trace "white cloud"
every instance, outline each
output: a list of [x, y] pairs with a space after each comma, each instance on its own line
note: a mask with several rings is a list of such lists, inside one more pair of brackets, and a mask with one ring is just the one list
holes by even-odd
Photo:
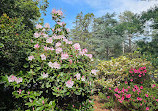
[[103, 15], [101, 14], [108, 12], [112, 13], [113, 12], [120, 13], [125, 11], [126, 10], [133, 11], [131, 12], [137, 13], [141, 13], [143, 11], [147, 11], [147, 9], [148, 9], [157, 5], [158, 5], [158, 0], [110, 0], [112, 1], [106, 0], [85, 0], [87, 4], [91, 6], [91, 7], [96, 9], [96, 10], [95, 14], [99, 16], [99, 15]]
[[95, 13], [98, 17], [100, 14], [100, 16], [108, 12], [112, 13], [113, 12], [120, 13], [126, 10], [127, 10], [131, 11], [135, 13], [139, 13], [143, 11], [145, 11], [151, 7], [155, 7], [153, 6], [158, 5], [158, 0], [62, 0], [65, 2], [73, 5], [78, 4], [86, 3], [87, 4], [95, 10], [94, 14]]

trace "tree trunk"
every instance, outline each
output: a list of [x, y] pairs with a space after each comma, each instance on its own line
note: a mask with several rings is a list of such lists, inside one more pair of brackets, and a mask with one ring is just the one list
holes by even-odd
[[109, 58], [109, 47], [107, 47], [106, 49], [107, 57], [107, 61]]
[[122, 49], [124, 55], [125, 52], [125, 45], [123, 40], [122, 45]]
[[132, 35], [130, 33], [129, 35], [129, 51], [130, 53], [132, 49], [131, 44], [131, 39]]

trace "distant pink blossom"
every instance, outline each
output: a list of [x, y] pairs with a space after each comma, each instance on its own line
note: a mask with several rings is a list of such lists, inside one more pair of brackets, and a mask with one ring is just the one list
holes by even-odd
[[130, 86], [127, 87], [130, 88]]
[[107, 99], [111, 98], [109, 97], [111, 96], [107, 96]]
[[138, 76], [141, 77], [140, 73]]
[[72, 64], [72, 60], [70, 59], [69, 58], [69, 63]]
[[15, 80], [18, 85], [20, 82], [22, 82], [23, 79], [21, 78], [16, 78]]
[[127, 80], [126, 82], [125, 80], [125, 84], [128, 84]]
[[21, 94], [22, 90], [20, 88], [17, 92], [20, 94]]
[[39, 55], [41, 56], [41, 60], [46, 60], [46, 56], [43, 54]]
[[78, 43], [76, 43], [73, 45], [74, 49], [78, 50], [82, 50], [80, 48], [80, 44]]
[[34, 34], [35, 39], [36, 38], [40, 37], [41, 34], [37, 32], [35, 33]]
[[91, 73], [95, 75], [97, 75], [97, 72], [100, 70], [91, 70]]
[[117, 92], [118, 90], [118, 88], [115, 88], [114, 91]]
[[57, 47], [61, 46], [61, 42], [57, 42], [55, 46], [56, 47]]
[[63, 51], [62, 48], [61, 49], [60, 47], [56, 49], [56, 54], [58, 54], [62, 52]]
[[133, 88], [133, 92], [135, 92], [137, 90]]
[[137, 100], [142, 101], [142, 98], [138, 97], [137, 96]]
[[78, 78], [76, 79], [79, 80], [80, 80], [80, 73], [77, 73], [74, 77]]
[[48, 65], [49, 67], [53, 68], [60, 69], [60, 64], [56, 63], [58, 62], [51, 63], [53, 62], [49, 62]]
[[52, 37], [48, 38], [48, 40], [47, 38], [46, 43], [48, 43], [52, 44], [53, 40], [52, 41]]
[[111, 88], [108, 89], [111, 90]]
[[131, 96], [131, 94], [126, 94], [126, 98], [130, 98]]
[[148, 94], [145, 94], [146, 97], [148, 97]]
[[30, 94], [29, 90], [28, 93], [29, 94]]
[[90, 58], [91, 60], [92, 58], [92, 54], [83, 54], [86, 56]]
[[43, 72], [42, 76], [43, 78], [47, 78], [48, 77], [48, 73]]
[[133, 80], [134, 79], [129, 80], [132, 82]]
[[72, 79], [70, 78], [71, 79], [66, 82], [66, 86], [69, 88], [72, 88], [73, 84], [74, 86], [74, 81], [70, 80]]
[[41, 29], [42, 27], [42, 25], [38, 24], [36, 25], [36, 29]]
[[152, 84], [152, 88], [156, 87], [156, 85], [154, 84]]
[[42, 100], [42, 104], [45, 104], [44, 100]]
[[8, 78], [9, 83], [10, 82], [14, 82], [17, 78], [16, 76], [12, 75], [9, 77]]
[[66, 59], [70, 58], [68, 57], [70, 56], [66, 53], [62, 53], [61, 56], [61, 60]]
[[37, 43], [36, 45], [35, 43], [34, 48], [39, 48], [40, 47]]
[[149, 110], [149, 107], [146, 107], [146, 110]]
[[32, 59], [35, 59], [34, 56], [30, 56], [29, 55], [28, 60], [32, 61]]
[[133, 73], [133, 71], [129, 71], [129, 73]]
[[61, 32], [62, 30], [59, 28], [55, 30], [57, 30], [57, 31]]
[[45, 23], [44, 27], [45, 25], [45, 28], [50, 28], [50, 24], [49, 23]]
[[143, 89], [143, 86], [140, 86], [140, 89]]
[[82, 75], [81, 81], [85, 81], [85, 77], [83, 76]]

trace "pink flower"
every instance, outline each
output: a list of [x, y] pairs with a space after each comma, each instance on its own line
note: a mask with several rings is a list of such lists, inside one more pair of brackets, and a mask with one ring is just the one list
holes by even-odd
[[157, 85], [154, 84], [152, 84], [152, 88], [153, 88]]
[[139, 105], [142, 106], [142, 104]]
[[72, 64], [72, 60], [70, 58], [69, 60], [70, 64]]
[[43, 27], [39, 24], [37, 24], [36, 27], [36, 29], [39, 29]]
[[50, 28], [50, 27], [49, 23], [45, 23], [44, 27], [45, 25], [45, 28]]
[[60, 22], [57, 22], [58, 25], [62, 26], [64, 25]]
[[140, 73], [138, 76], [141, 77]]
[[95, 75], [97, 75], [98, 70], [91, 70], [91, 73]]
[[111, 98], [109, 97], [111, 96], [107, 96], [107, 99]]
[[83, 76], [82, 75], [81, 81], [85, 81], [85, 77]]
[[41, 55], [40, 55], [42, 60], [46, 60], [46, 56], [43, 54]]
[[138, 97], [137, 96], [137, 100], [142, 101], [142, 98]]
[[149, 107], [146, 107], [146, 110], [149, 110]]
[[140, 89], [143, 89], [143, 86], [140, 86]]
[[48, 73], [43, 72], [42, 76], [43, 78], [47, 78], [48, 77]]
[[133, 80], [134, 79], [129, 80], [132, 82]]
[[16, 83], [19, 84], [21, 82], [22, 82], [23, 79], [22, 78], [19, 78], [15, 79]]
[[37, 48], [41, 47], [37, 44], [33, 46], [35, 47], [33, 48]]
[[123, 101], [125, 97], [123, 95], [121, 98], [122, 102]]
[[53, 68], [60, 69], [60, 64], [56, 63], [58, 62], [51, 63], [53, 62], [49, 62], [48, 65], [49, 67]]
[[46, 43], [48, 43], [52, 44], [53, 40], [52, 41], [52, 37], [48, 38], [48, 40], [47, 38]]
[[80, 44], [78, 43], [76, 43], [73, 45], [74, 49], [78, 50], [82, 50], [80, 48]]
[[155, 100], [158, 102], [158, 99]]
[[8, 81], [11, 82], [13, 82], [17, 79], [16, 76], [12, 75], [9, 77], [8, 76]]
[[62, 30], [59, 28], [55, 30], [57, 30], [57, 31], [61, 32]]
[[118, 88], [115, 88], [114, 91], [117, 92], [118, 90]]
[[57, 13], [57, 14], [61, 16], [63, 15], [63, 12], [60, 10], [59, 10], [55, 12]]
[[133, 88], [133, 92], [135, 92], [137, 90]]
[[74, 77], [78, 78], [76, 79], [79, 80], [80, 80], [80, 73], [77, 73]]
[[20, 88], [19, 91], [17, 91], [20, 95], [22, 91]]
[[40, 37], [41, 34], [36, 32], [35, 34], [34, 32], [34, 37], [36, 38]]
[[83, 54], [86, 56], [90, 58], [91, 60], [92, 58], [92, 54]]
[[130, 88], [130, 86], [127, 87]]
[[111, 90], [111, 88], [108, 89]]
[[130, 98], [131, 96], [131, 94], [126, 94], [126, 98]]
[[45, 104], [44, 100], [42, 100], [42, 104]]
[[133, 73], [133, 71], [129, 71], [129, 73]]
[[29, 55], [28, 60], [31, 60], [32, 62], [32, 59], [35, 59], [34, 56], [30, 56]]
[[60, 47], [56, 49], [56, 54], [58, 54], [62, 52], [63, 51], [62, 48], [61, 49]]
[[61, 43], [59, 42], [57, 42], [55, 46], [56, 47], [62, 46], [61, 45]]
[[126, 82], [125, 80], [125, 84], [128, 84], [127, 80]]
[[29, 90], [28, 93], [29, 94], [30, 94]]
[[148, 97], [148, 94], [145, 94], [146, 97]]
[[135, 69], [134, 68], [134, 73], [138, 73], [139, 72]]
[[125, 89], [126, 92], [128, 92], [128, 89]]
[[62, 52], [61, 57], [62, 61], [64, 59], [68, 59], [69, 57], [69, 55], [67, 53], [63, 54]]
[[74, 81], [71, 81], [71, 77], [70, 80], [69, 79], [66, 83], [66, 85], [68, 88], [72, 88], [73, 84], [74, 86]]

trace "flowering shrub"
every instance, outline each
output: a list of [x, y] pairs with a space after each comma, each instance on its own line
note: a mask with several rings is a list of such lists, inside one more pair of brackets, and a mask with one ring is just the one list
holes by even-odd
[[[61, 21], [63, 17], [63, 14], [61, 10], [57, 10], [53, 9], [52, 12], [52, 17], [56, 22], [55, 28], [51, 29], [49, 23], [45, 24], [44, 27], [40, 24], [36, 25], [37, 32], [34, 33], [34, 37], [38, 40], [31, 40], [35, 51], [31, 52], [27, 59], [31, 63], [24, 67], [30, 67], [30, 71], [26, 75], [17, 77], [13, 75], [9, 76], [8, 79], [9, 84], [14, 87], [15, 92], [14, 90], [13, 94], [17, 99], [20, 102], [19, 105], [22, 110], [34, 110], [41, 111], [46, 110], [44, 111], [51, 110], [91, 110], [92, 106], [92, 102], [90, 98], [93, 91], [93, 81], [96, 74], [96, 70], [92, 69], [91, 65], [93, 60], [91, 54], [88, 54], [88, 49], [81, 49], [80, 44], [78, 43], [73, 43], [66, 38], [68, 31], [65, 27], [65, 23]], [[50, 29], [53, 35], [48, 35]]]
[[[150, 62], [137, 57], [138, 58], [129, 58], [125, 56], [121, 56], [118, 58], [116, 58], [109, 61], [101, 61], [98, 65], [97, 67], [99, 70], [100, 71], [98, 77], [99, 75], [99, 79], [95, 81], [97, 82], [96, 83], [101, 85], [106, 88], [111, 87], [116, 87], [127, 78], [131, 77], [131, 72], [130, 74], [129, 70], [132, 66], [133, 70], [135, 67], [136, 69], [143, 66], [147, 68], [149, 70], [144, 70], [149, 72], [148, 73], [150, 76], [153, 72], [152, 70], [153, 68]], [[143, 74], [141, 75], [137, 75], [139, 76], [143, 76]]]
[[[105, 96], [109, 97], [104, 99], [111, 102], [112, 101], [108, 99], [110, 98], [113, 99], [113, 103], [115, 100], [119, 105], [120, 106], [127, 107], [125, 108], [131, 110], [135, 110], [146, 111], [144, 110], [156, 111], [158, 108], [158, 98], [157, 94], [158, 90], [158, 84], [151, 80], [149, 75], [148, 75], [146, 67], [140, 67], [139, 69], [135, 69], [131, 68], [129, 71], [129, 77], [125, 79], [123, 83], [119, 83], [121, 84], [117, 87], [116, 88], [110, 87], [106, 89], [107, 95]], [[107, 105], [104, 107], [109, 108]], [[113, 104], [112, 102], [111, 105]]]

